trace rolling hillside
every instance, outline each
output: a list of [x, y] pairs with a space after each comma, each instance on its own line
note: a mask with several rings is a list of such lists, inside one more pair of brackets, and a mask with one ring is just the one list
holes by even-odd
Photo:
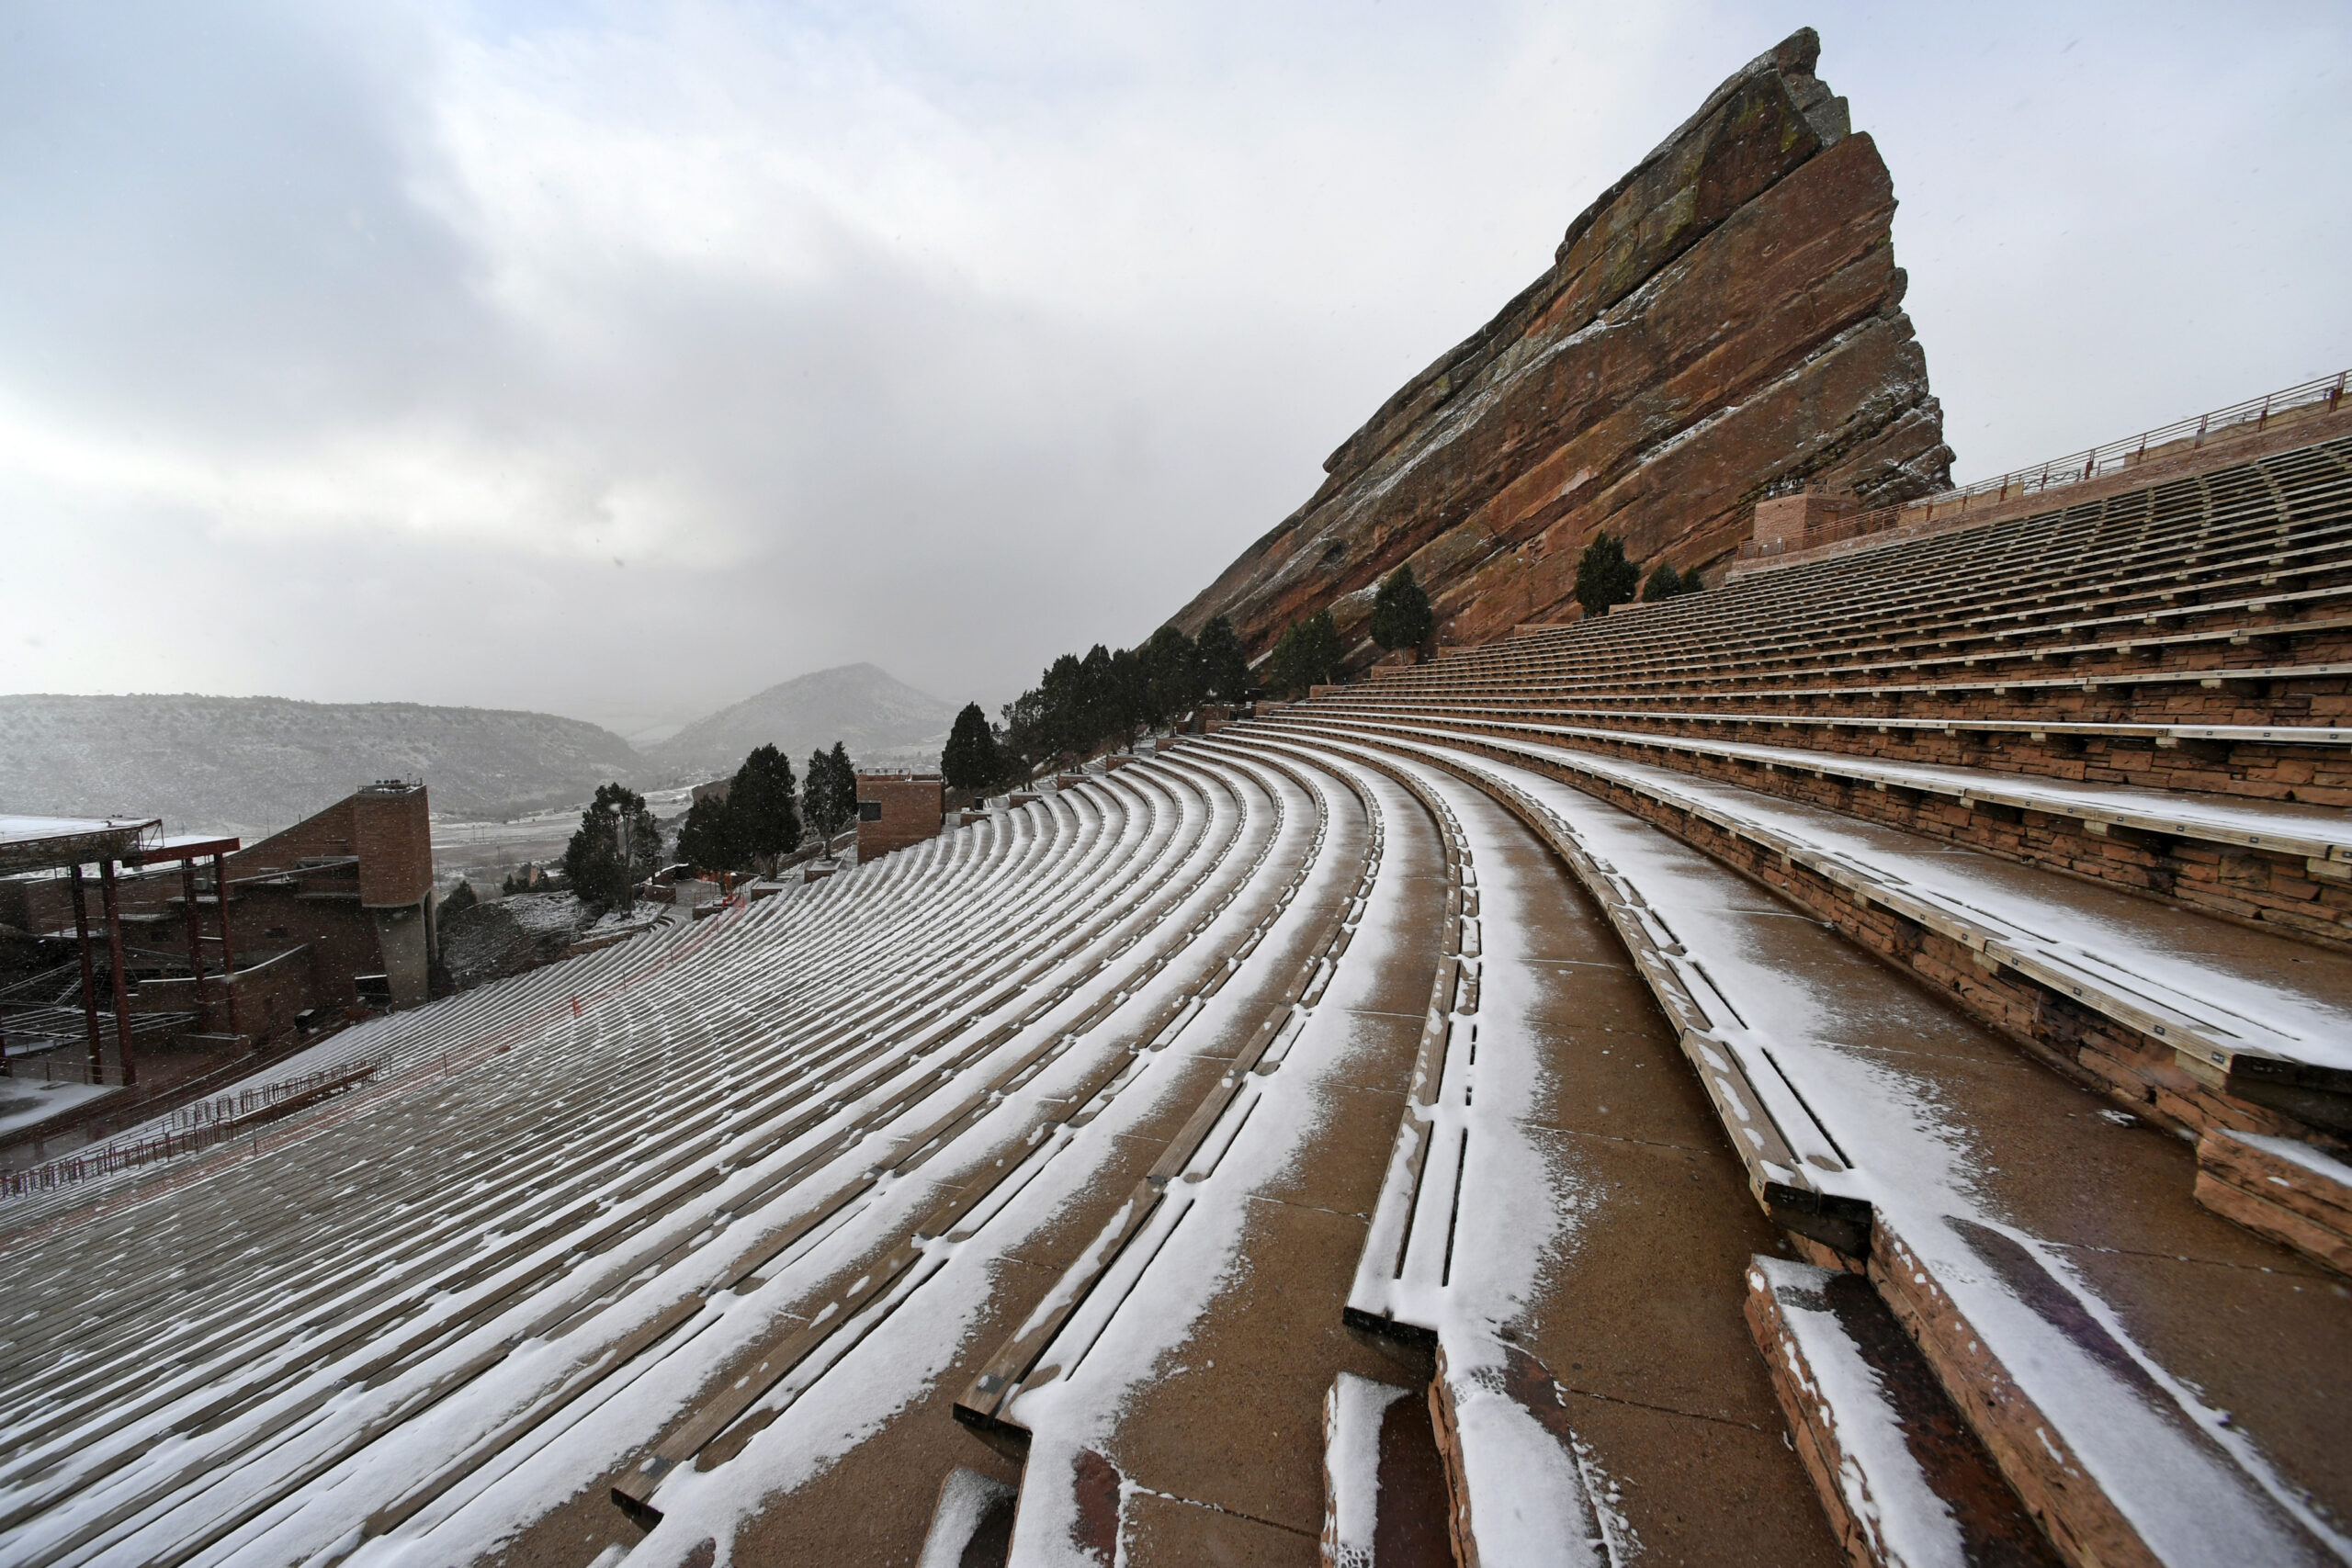
[[906, 684], [869, 662], [811, 672], [776, 685], [685, 727], [671, 739], [644, 750], [650, 779], [673, 781], [730, 773], [757, 745], [777, 744], [799, 771], [812, 750], [839, 739], [862, 764], [934, 766], [957, 706]]
[[603, 780], [636, 778], [645, 763], [622, 738], [590, 723], [541, 713], [403, 704], [328, 705], [274, 698], [156, 694], [89, 696], [0, 695], [0, 808], [31, 815], [80, 815], [119, 812], [163, 816], [170, 829], [256, 832], [282, 828], [376, 778], [424, 777], [437, 813], [470, 817], [502, 817], [581, 799]]

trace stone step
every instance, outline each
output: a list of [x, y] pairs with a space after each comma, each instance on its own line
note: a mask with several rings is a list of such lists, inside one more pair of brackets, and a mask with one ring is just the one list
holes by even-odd
[[2195, 1195], [2205, 1207], [2342, 1273], [2352, 1274], [2352, 1165], [2308, 1142], [2216, 1128], [2199, 1139]]
[[[2333, 1456], [2297, 1441], [2312, 1422], [2328, 1422], [2346, 1308], [2295, 1277], [2304, 1266], [2244, 1236], [2190, 1201], [2182, 1145], [2016, 1061], [2008, 1045], [1923, 992], [1888, 987], [1883, 973], [1835, 932], [1789, 913], [1672, 835], [1567, 784], [1455, 749], [1393, 739], [1391, 752], [1437, 762], [1516, 810], [1550, 840], [1610, 912], [1666, 1012], [1680, 1020], [1706, 998], [1684, 1048], [1712, 1078], [1741, 1066], [1742, 1092], [1717, 1104], [1734, 1147], [1756, 1157], [1758, 1195], [1782, 1224], [1865, 1267], [1962, 1416], [2065, 1560], [2079, 1564], [2338, 1562], [2326, 1517], [2345, 1493]], [[1800, 1186], [1859, 1203], [1853, 1237], [1819, 1236], [1783, 1216], [1780, 1190]], [[2266, 1346], [2258, 1359], [2219, 1353], [2240, 1339]]]
[[1411, 1390], [1343, 1371], [1333, 1382], [1325, 1401], [1326, 1517], [1322, 1535], [1323, 1561], [1336, 1568], [1452, 1568], [1456, 1561], [1447, 1530], [1451, 1509], [1446, 1470], [1438, 1450], [1427, 1400]]
[[1018, 1495], [1016, 1488], [960, 1465], [944, 1477], [930, 1527], [916, 1568], [1002, 1568], [1007, 1562]]
[[1831, 1525], [1855, 1562], [1867, 1568], [1925, 1563], [2055, 1565], [2059, 1560], [1938, 1384], [1931, 1368], [1864, 1276], [1758, 1255], [1748, 1269], [1747, 1322], [1768, 1364], [1795, 1447], [1815, 1482]]

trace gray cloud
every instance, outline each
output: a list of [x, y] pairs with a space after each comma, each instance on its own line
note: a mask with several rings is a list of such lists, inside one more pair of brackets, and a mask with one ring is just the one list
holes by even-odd
[[1094, 8], [362, 8], [20, 6], [1, 28], [0, 341], [0, 690], [190, 690], [539, 706], [628, 728], [685, 718], [807, 669], [867, 658], [947, 697], [1002, 700], [1062, 648], [1136, 639], [1314, 487], [1321, 457], [1388, 392], [1542, 269], [1565, 221], [1739, 62], [1806, 19], [1824, 29], [1823, 70], [1884, 147], [1905, 202], [1896, 242], [1963, 474], [1985, 473], [2324, 369], [2352, 358], [2352, 319], [2330, 260], [2343, 254], [2344, 28], [2331, 9], [2271, 8], [2217, 33], [2199, 11], [1993, 9], [1950, 17], [1765, 6], [1576, 12], [1549, 6], [1204, 8], [1178, 17]]

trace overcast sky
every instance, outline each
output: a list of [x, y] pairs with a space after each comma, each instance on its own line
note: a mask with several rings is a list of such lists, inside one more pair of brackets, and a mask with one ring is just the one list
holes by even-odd
[[182, 691], [546, 708], [634, 732], [684, 720], [804, 671], [866, 659], [946, 698], [1004, 701], [1060, 649], [1136, 641], [1313, 490], [1323, 457], [1396, 388], [1544, 270], [1566, 222], [1737, 66], [1804, 22], [1823, 32], [1822, 70], [1894, 169], [1897, 258], [1965, 479], [2352, 365], [2349, 7], [1731, 5], [379, 5], [6, 0], [0, 36], [0, 691]]

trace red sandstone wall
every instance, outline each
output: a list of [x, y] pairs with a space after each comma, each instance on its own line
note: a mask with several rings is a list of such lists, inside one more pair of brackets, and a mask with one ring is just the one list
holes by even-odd
[[1362, 663], [1373, 589], [1399, 562], [1409, 562], [1435, 602], [1442, 641], [1475, 644], [1570, 610], [1576, 556], [1599, 529], [1615, 531], [1637, 562], [1692, 568], [1722, 561], [1745, 540], [1748, 505], [1772, 481], [1805, 478], [1881, 505], [1948, 484], [1951, 459], [1891, 251], [1892, 181], [1870, 137], [1847, 134], [1844, 104], [1812, 74], [1819, 42], [1807, 28], [1728, 80], [1668, 141], [1570, 225], [1553, 267], [1481, 330], [1399, 391], [1326, 463], [1329, 479], [1303, 508], [1251, 547], [1173, 620], [1189, 632], [1226, 613], [1258, 656], [1289, 622], [1329, 605]]

